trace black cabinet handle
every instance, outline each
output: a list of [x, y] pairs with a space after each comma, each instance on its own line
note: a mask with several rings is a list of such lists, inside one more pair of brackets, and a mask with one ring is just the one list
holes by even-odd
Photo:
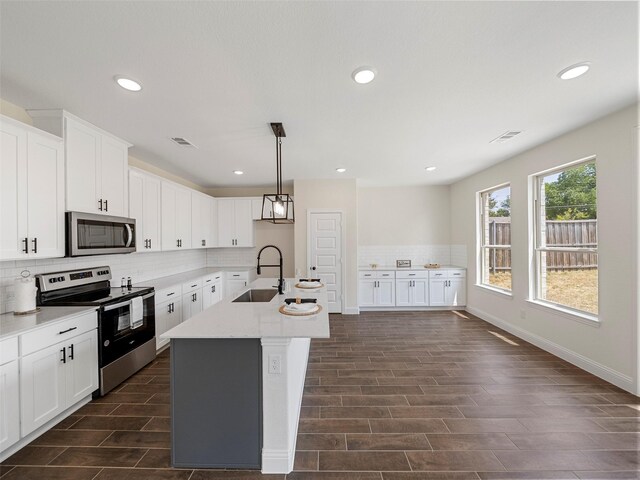
[[202, 246], [206, 246], [206, 240], [203, 239], [202, 242]]
[[63, 347], [60, 351], [62, 354], [62, 358], [59, 360], [63, 363], [66, 363], [66, 347]]
[[176, 246], [179, 247], [180, 245], [180, 243], [178, 239], [176, 241]]
[[172, 293], [168, 293], [167, 296], [171, 296], [175, 294], [175, 292], [170, 292]]
[[69, 348], [70, 349], [69, 358], [71, 360], [75, 359], [74, 358], [74, 344], [71, 344]]
[[149, 248], [152, 248], [152, 239], [149, 239]]
[[28, 237], [25, 237], [23, 240], [24, 244], [24, 248], [23, 252], [26, 254], [28, 254]]
[[101, 198], [99, 201], [99, 210], [102, 211], [103, 211], [103, 201]]
[[105, 207], [105, 212], [108, 212], [108, 200], [106, 200], [104, 201]]
[[59, 334], [62, 334], [67, 333], [76, 329], [78, 328], [76, 327], [72, 327], [66, 330], [60, 331]]
[[35, 238], [32, 240], [33, 244], [33, 248], [32, 252], [35, 253], [37, 253], [38, 247], [37, 238]]

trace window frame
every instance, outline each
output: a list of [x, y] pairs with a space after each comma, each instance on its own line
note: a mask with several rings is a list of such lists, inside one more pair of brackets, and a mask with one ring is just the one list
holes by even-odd
[[[549, 252], [586, 253], [595, 254], [598, 259], [598, 270], [599, 268], [599, 259], [598, 248], [572, 247], [547, 247], [543, 234], [546, 230], [546, 224], [542, 229], [542, 211], [541, 196], [544, 177], [592, 163], [596, 163], [596, 189], [597, 187], [597, 168], [596, 154], [530, 175], [531, 201], [531, 212], [532, 216], [530, 224], [532, 234], [530, 247], [531, 269], [529, 283], [529, 302], [549, 308], [555, 311], [599, 323], [599, 301], [598, 305], [598, 313], [594, 313], [542, 298], [542, 288], [543, 270], [545, 264], [542, 260], [542, 254]], [[596, 197], [596, 213], [598, 210], [597, 195]], [[598, 296], [600, 289], [598, 276]], [[596, 232], [598, 227], [596, 222]]]
[[511, 182], [506, 182], [477, 192], [478, 213], [477, 218], [477, 265], [476, 286], [504, 295], [509, 296], [513, 296], [513, 273], [511, 279], [511, 290], [484, 282], [486, 268], [485, 267], [485, 250], [498, 249], [509, 250], [511, 254], [510, 257], [512, 260], [512, 245], [494, 245], [489, 243], [485, 244], [485, 196], [507, 187], [509, 188], [509, 198], [511, 198]]

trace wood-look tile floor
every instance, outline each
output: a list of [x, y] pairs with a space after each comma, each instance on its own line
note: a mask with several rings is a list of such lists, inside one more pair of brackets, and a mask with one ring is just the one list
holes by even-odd
[[[333, 480], [600, 479], [639, 479], [640, 399], [468, 314], [448, 312], [413, 312], [409, 313], [369, 313], [358, 316], [331, 315], [331, 339], [312, 341], [300, 423], [294, 473], [285, 476], [287, 480]], [[169, 461], [170, 431], [169, 414], [169, 352], [164, 352], [151, 364], [108, 395], [89, 404], [4, 462], [0, 470], [1, 480], [141, 480], [285, 479], [283, 475], [264, 476], [257, 472], [170, 469]]]

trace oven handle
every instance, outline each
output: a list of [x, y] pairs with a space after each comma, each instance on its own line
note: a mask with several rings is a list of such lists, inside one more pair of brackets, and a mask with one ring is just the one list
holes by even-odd
[[133, 233], [131, 227], [128, 223], [124, 223], [125, 227], [126, 228], [128, 237], [126, 242], [125, 247], [130, 247], [133, 240]]
[[[103, 311], [108, 311], [116, 309], [122, 307], [126, 306], [130, 306], [131, 302], [129, 299], [129, 301], [121, 302], [116, 304], [104, 306]], [[143, 296], [142, 297], [143, 300], [150, 298], [154, 296], [155, 292], [150, 293]]]

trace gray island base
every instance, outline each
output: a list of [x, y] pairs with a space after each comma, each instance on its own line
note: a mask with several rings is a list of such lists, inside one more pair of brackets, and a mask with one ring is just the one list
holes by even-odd
[[[171, 340], [171, 430], [172, 466], [179, 468], [219, 468], [258, 469], [265, 473], [290, 473], [293, 468], [299, 419], [311, 338], [329, 338], [329, 324], [325, 287], [313, 291], [296, 289], [277, 295], [270, 302], [232, 303], [235, 297], [227, 298], [196, 315], [161, 336]], [[316, 298], [322, 309], [320, 313], [306, 317], [292, 317], [281, 314], [278, 309], [286, 297]], [[270, 288], [275, 279], [257, 279], [248, 289]]]

